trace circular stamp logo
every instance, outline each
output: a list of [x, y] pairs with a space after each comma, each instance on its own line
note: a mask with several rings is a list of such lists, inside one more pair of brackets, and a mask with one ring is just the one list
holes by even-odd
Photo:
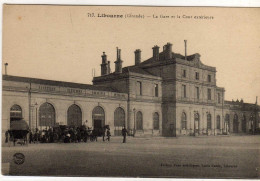
[[25, 160], [25, 158], [24, 154], [20, 153], [15, 153], [13, 156], [14, 163], [18, 164], [19, 165], [23, 164]]

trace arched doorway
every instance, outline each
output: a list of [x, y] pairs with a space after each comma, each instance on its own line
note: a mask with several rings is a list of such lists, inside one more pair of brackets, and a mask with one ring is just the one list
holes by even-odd
[[195, 113], [194, 116], [194, 128], [195, 134], [199, 134], [199, 124], [200, 118], [199, 113]]
[[115, 136], [121, 136], [122, 134], [122, 129], [124, 125], [125, 127], [125, 111], [120, 107], [119, 107], [115, 110], [114, 115], [114, 132]]
[[153, 129], [155, 130], [159, 130], [159, 115], [156, 111], [153, 115]]
[[105, 124], [105, 113], [103, 108], [99, 106], [98, 106], [94, 108], [92, 112], [92, 117], [94, 129], [98, 129], [102, 128]]
[[234, 115], [233, 124], [233, 133], [238, 133], [238, 128], [239, 124], [238, 119], [238, 115], [236, 114]]
[[143, 130], [143, 116], [141, 112], [139, 112], [141, 111], [137, 112], [136, 119], [136, 129], [139, 130]]
[[187, 128], [187, 117], [185, 112], [183, 112], [181, 118], [181, 122], [182, 130], [186, 130]]
[[230, 115], [228, 114], [226, 114], [225, 119], [225, 132], [228, 133], [230, 132]]
[[245, 134], [246, 132], [246, 128], [247, 122], [246, 117], [247, 116], [243, 115], [242, 126], [242, 130]]
[[13, 105], [10, 109], [10, 122], [20, 120], [22, 119], [22, 108], [20, 106], [15, 104], [16, 105]]
[[45, 102], [47, 103], [44, 103], [40, 106], [39, 111], [39, 126], [46, 127], [48, 126], [51, 127], [55, 125], [55, 110], [52, 104]]
[[255, 114], [253, 113], [251, 113], [249, 119], [249, 129], [250, 133], [254, 134], [255, 128]]
[[220, 115], [217, 115], [216, 125], [217, 124], [216, 126], [219, 131], [221, 126], [220, 127], [221, 124]]
[[77, 127], [82, 125], [82, 112], [80, 108], [80, 107], [75, 104], [71, 105], [68, 109], [67, 114], [67, 122], [68, 126], [73, 126]]

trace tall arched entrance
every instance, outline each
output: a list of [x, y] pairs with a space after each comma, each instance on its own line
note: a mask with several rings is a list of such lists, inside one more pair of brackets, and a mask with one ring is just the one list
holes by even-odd
[[121, 108], [119, 107], [115, 110], [114, 115], [114, 132], [115, 136], [119, 136], [122, 135], [122, 129], [124, 125], [125, 127], [125, 111]]
[[216, 122], [217, 125], [216, 126], [217, 129], [220, 130], [221, 124], [221, 120], [220, 115], [217, 115]]
[[156, 111], [153, 115], [153, 129], [155, 130], [159, 130], [159, 115]]
[[238, 118], [237, 114], [234, 115], [233, 124], [233, 133], [238, 133], [238, 127], [239, 125]]
[[207, 130], [211, 130], [212, 128], [211, 114], [207, 114]]
[[20, 106], [15, 104], [16, 105], [13, 105], [10, 109], [10, 122], [18, 120], [21, 120], [22, 118], [22, 110]]
[[230, 118], [229, 114], [226, 114], [225, 119], [225, 126], [224, 124], [225, 128], [225, 132], [228, 133], [230, 132]]
[[68, 126], [73, 126], [78, 127], [82, 125], [82, 112], [80, 108], [80, 107], [75, 104], [71, 105], [68, 109], [67, 114], [67, 122]]
[[55, 110], [52, 104], [45, 102], [47, 103], [44, 103], [40, 106], [39, 111], [39, 126], [46, 127], [51, 127], [55, 125]]
[[242, 132], [246, 133], [246, 128], [247, 122], [246, 117], [247, 116], [243, 115], [242, 122]]
[[183, 112], [181, 118], [181, 124], [182, 130], [186, 130], [187, 128], [187, 117], [185, 112]]
[[103, 127], [104, 125], [105, 127], [105, 113], [103, 108], [99, 106], [98, 106], [94, 108], [92, 112], [92, 117], [94, 129], [99, 129]]
[[143, 116], [141, 112], [139, 112], [141, 111], [137, 112], [136, 117], [136, 129], [139, 130], [143, 130]]
[[195, 113], [194, 116], [194, 130], [195, 134], [199, 134], [199, 124], [200, 118], [199, 113]]

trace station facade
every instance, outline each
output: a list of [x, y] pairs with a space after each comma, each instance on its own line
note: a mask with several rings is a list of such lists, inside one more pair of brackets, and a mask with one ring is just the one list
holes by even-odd
[[205, 65], [201, 62], [199, 53], [190, 56], [177, 54], [172, 51], [172, 44], [167, 43], [160, 53], [160, 47], [154, 46], [152, 49], [153, 56], [147, 60], [141, 62], [141, 50], [137, 49], [135, 52], [134, 66], [122, 67], [123, 61], [121, 58], [121, 50], [117, 48], [117, 58], [115, 62], [115, 71], [111, 73], [110, 62], [107, 58], [107, 55], [103, 51], [101, 66], [101, 76], [93, 77], [93, 85], [82, 84], [7, 75], [3, 75], [2, 108], [2, 131], [4, 132], [10, 128], [10, 122], [22, 118], [27, 121], [31, 129], [50, 127], [58, 124], [62, 125], [79, 126], [83, 124], [89, 127], [96, 128], [106, 125], [110, 126], [112, 135], [120, 135], [123, 126], [126, 126], [130, 134], [137, 136], [151, 136], [214, 135], [234, 133], [242, 133], [249, 134], [259, 129], [259, 112], [260, 108], [257, 103], [253, 104], [244, 103], [243, 100], [231, 101], [225, 101], [225, 89], [216, 85], [216, 68]]

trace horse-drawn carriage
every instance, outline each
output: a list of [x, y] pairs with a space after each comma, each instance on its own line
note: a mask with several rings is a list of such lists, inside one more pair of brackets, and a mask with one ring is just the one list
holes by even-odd
[[8, 130], [8, 142], [10, 147], [10, 145], [12, 140], [14, 147], [16, 142], [21, 144], [22, 145], [28, 145], [28, 139], [29, 127], [26, 121], [24, 120], [18, 120], [14, 121], [11, 121], [10, 126], [10, 130]]

